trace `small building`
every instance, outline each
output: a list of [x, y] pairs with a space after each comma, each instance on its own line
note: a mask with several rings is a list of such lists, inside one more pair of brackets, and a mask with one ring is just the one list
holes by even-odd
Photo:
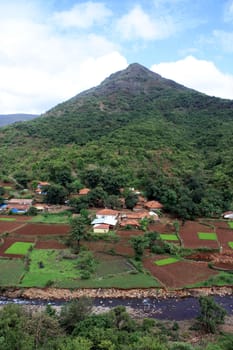
[[7, 205], [21, 205], [32, 206], [33, 200], [33, 199], [15, 198], [11, 198], [13, 199], [9, 199], [7, 202]]
[[233, 219], [233, 211], [228, 211], [224, 213], [222, 214], [224, 215], [222, 215], [224, 219]]
[[125, 218], [127, 219], [122, 220], [120, 224], [121, 227], [125, 227], [129, 226], [136, 227], [136, 228], [140, 227], [140, 222], [137, 220], [133, 219], [129, 219]]
[[96, 225], [109, 225], [109, 228], [114, 228], [117, 224], [118, 222], [119, 212], [114, 210], [108, 209], [107, 208], [105, 209], [99, 210], [96, 214], [96, 218], [90, 223], [95, 226]]
[[80, 189], [78, 194], [81, 196], [86, 195], [90, 192], [90, 189], [88, 188], [82, 188], [84, 189]]
[[95, 233], [108, 233], [110, 228], [110, 225], [106, 224], [96, 224], [95, 226], [94, 224], [93, 231]]
[[43, 181], [39, 182], [38, 181], [37, 187], [35, 191], [38, 194], [46, 195], [47, 194], [46, 189], [50, 184], [51, 183], [45, 182], [41, 182]]
[[154, 211], [159, 210], [163, 208], [163, 206], [160, 202], [152, 200], [153, 201], [149, 201], [144, 204], [144, 207], [149, 210], [152, 211]]

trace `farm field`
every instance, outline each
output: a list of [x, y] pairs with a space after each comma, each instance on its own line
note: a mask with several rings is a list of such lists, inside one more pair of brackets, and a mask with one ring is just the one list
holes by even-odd
[[[130, 241], [132, 237], [145, 235], [143, 231], [137, 230], [118, 230], [115, 235], [107, 235], [105, 240], [100, 237], [86, 241], [81, 241], [81, 248], [91, 252], [96, 263], [90, 277], [86, 279], [81, 278], [81, 270], [77, 267], [78, 259], [71, 259], [64, 257], [69, 250], [65, 243], [69, 234], [70, 226], [62, 222], [60, 215], [58, 223], [45, 223], [29, 221], [20, 217], [9, 217], [15, 221], [0, 220], [0, 286], [42, 287], [51, 286], [62, 288], [137, 288], [164, 287], [168, 289], [181, 288], [187, 288], [194, 286], [233, 284], [233, 275], [227, 272], [222, 272], [212, 269], [208, 266], [209, 261], [200, 261], [174, 255], [155, 254], [148, 249], [145, 250], [141, 264], [133, 261], [135, 253]], [[165, 224], [161, 222], [150, 225], [148, 229], [157, 233], [161, 243], [174, 245], [178, 251], [184, 249], [195, 250], [207, 248], [218, 254], [220, 245], [228, 255], [228, 260], [223, 263], [219, 260], [216, 266], [233, 270], [233, 231], [230, 227], [228, 222], [222, 221], [212, 221], [204, 223], [188, 221], [180, 225], [177, 237], [173, 223]], [[32, 244], [32, 251], [27, 251]], [[180, 245], [179, 235], [182, 244]], [[4, 272], [6, 267], [8, 272]], [[138, 270], [137, 266], [141, 266]]]

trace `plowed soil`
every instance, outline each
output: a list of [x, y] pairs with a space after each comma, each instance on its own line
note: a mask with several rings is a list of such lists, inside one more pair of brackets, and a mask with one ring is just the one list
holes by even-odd
[[37, 241], [34, 247], [37, 249], [64, 249], [67, 247], [64, 244], [55, 240], [50, 240], [46, 241]]
[[216, 230], [212, 227], [205, 225], [199, 223], [194, 221], [186, 221], [185, 224], [180, 226], [180, 236], [183, 242], [184, 246], [184, 247], [189, 248], [195, 249], [196, 248], [205, 248], [218, 249], [219, 247], [218, 241], [212, 240], [202, 240], [198, 238], [198, 232], [203, 232], [210, 233], [215, 231]]
[[[233, 242], [233, 230], [231, 229], [230, 228], [227, 222], [215, 222], [216, 231], [220, 244], [222, 247], [224, 251], [229, 250], [230, 248], [228, 244], [228, 242]], [[232, 252], [233, 254], [233, 249]]]
[[20, 236], [27, 236], [27, 235], [31, 236], [58, 235], [56, 236], [65, 235], [70, 231], [70, 227], [69, 225], [61, 224], [26, 224], [26, 225], [14, 231], [14, 234], [16, 234]]
[[17, 221], [10, 222], [4, 221], [0, 221], [0, 234], [6, 232], [10, 232], [15, 229], [20, 228], [18, 227], [22, 226], [23, 222], [15, 222]]
[[162, 266], [158, 266], [154, 264], [154, 261], [158, 259], [164, 258], [160, 256], [155, 257], [144, 258], [143, 263], [144, 267], [149, 270], [151, 274], [157, 278], [166, 288], [180, 288], [204, 281], [210, 277], [217, 274], [217, 272], [210, 269], [207, 263], [203, 262], [180, 261], [170, 264]]

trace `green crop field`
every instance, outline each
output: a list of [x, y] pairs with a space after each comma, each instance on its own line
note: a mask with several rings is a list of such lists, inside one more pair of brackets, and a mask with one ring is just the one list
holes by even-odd
[[231, 221], [228, 223], [230, 228], [233, 229], [233, 221]]
[[20, 259], [0, 259], [0, 280], [1, 286], [6, 286], [4, 287], [11, 286], [15, 286], [19, 283], [20, 279], [24, 272], [24, 264], [22, 260]]
[[169, 258], [161, 259], [154, 262], [156, 265], [161, 266], [162, 266], [174, 263], [179, 261], [179, 259], [177, 258], [171, 257]]
[[0, 221], [8, 222], [12, 222], [17, 220], [14, 218], [8, 218], [2, 217], [1, 219], [0, 217]]
[[39, 214], [41, 215], [34, 216], [30, 221], [30, 222], [37, 223], [56, 224], [69, 224], [70, 222], [70, 217], [69, 215], [49, 214]]
[[217, 240], [217, 236], [216, 233], [212, 233], [198, 232], [198, 238], [201, 240]]
[[[62, 258], [59, 250], [44, 249], [42, 250], [38, 249], [34, 249], [31, 253], [30, 257], [31, 261], [30, 265], [29, 270], [25, 275], [22, 281], [21, 285], [23, 286], [30, 287], [35, 286], [39, 287], [43, 287], [51, 281], [55, 282], [64, 281], [65, 283], [71, 279], [80, 278], [80, 273], [76, 266], [77, 264], [77, 259], [71, 260]], [[43, 267], [40, 266], [42, 262]]]
[[86, 280], [79, 280], [61, 281], [55, 284], [56, 287], [65, 288], [119, 288], [123, 289], [138, 288], [146, 288], [159, 287], [160, 285], [156, 279], [150, 275], [142, 272], [135, 273], [137, 274], [131, 273], [123, 273], [115, 275], [107, 275], [103, 278], [93, 278]]
[[15, 254], [26, 255], [30, 247], [33, 246], [33, 243], [29, 242], [15, 242], [3, 253], [8, 254]]
[[160, 238], [163, 240], [174, 241], [178, 241], [178, 238], [176, 234], [160, 234]]

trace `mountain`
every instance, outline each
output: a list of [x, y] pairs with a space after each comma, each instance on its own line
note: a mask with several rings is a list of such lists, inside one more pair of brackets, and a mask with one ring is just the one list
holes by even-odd
[[35, 118], [39, 116], [38, 115], [32, 114], [27, 114], [20, 113], [16, 114], [0, 114], [0, 127], [15, 123], [16, 122], [18, 122], [27, 121]]
[[0, 129], [0, 155], [1, 159], [0, 170], [4, 176], [12, 175], [26, 178], [27, 182], [37, 179], [53, 181], [69, 187], [75, 180], [84, 185], [92, 187], [101, 186], [110, 194], [114, 194], [119, 186], [133, 186], [144, 190], [148, 198], [155, 198], [163, 202], [166, 209], [181, 216], [192, 217], [198, 215], [218, 214], [225, 210], [233, 209], [233, 188], [232, 184], [233, 166], [232, 152], [233, 146], [233, 101], [208, 96], [164, 78], [135, 62], [126, 69], [111, 75], [98, 86], [83, 92], [67, 101], [56, 106], [42, 116], [30, 121], [19, 123]]

